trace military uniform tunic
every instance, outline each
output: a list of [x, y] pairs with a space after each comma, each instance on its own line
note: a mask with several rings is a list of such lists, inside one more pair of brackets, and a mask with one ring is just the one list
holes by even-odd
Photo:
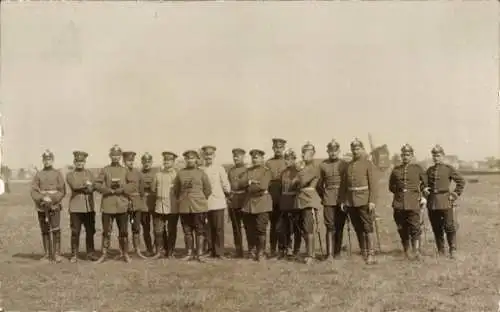
[[450, 192], [450, 185], [452, 181], [455, 182], [455, 188], [454, 192], [459, 196], [461, 195], [465, 187], [465, 180], [451, 165], [445, 164], [436, 164], [427, 169], [427, 174], [428, 178], [430, 195], [428, 197], [428, 208], [434, 210], [452, 209], [452, 206], [449, 200]]
[[176, 178], [177, 174], [177, 170], [173, 168], [165, 169], [158, 172], [156, 174], [152, 184], [152, 189], [156, 196], [154, 212], [158, 214], [178, 214], [177, 200], [174, 193], [174, 182]]
[[247, 170], [247, 167], [243, 165], [239, 166], [234, 166], [229, 169], [228, 173], [228, 177], [231, 188], [231, 193], [229, 209], [241, 209], [245, 203], [246, 197], [246, 186], [241, 185], [241, 181], [243, 178]]
[[[111, 214], [126, 213], [129, 205], [129, 201], [127, 197], [123, 192], [126, 179], [127, 173], [127, 169], [120, 165], [108, 165], [102, 169], [96, 180], [96, 189], [102, 194], [101, 209], [102, 213]], [[123, 193], [117, 194], [112, 194], [112, 179], [120, 179], [118, 191]]]
[[145, 204], [144, 195], [144, 182], [143, 177], [141, 172], [135, 168], [127, 171], [125, 181], [124, 192], [129, 199], [129, 206], [132, 211], [148, 212], [148, 209]]
[[280, 211], [291, 211], [296, 209], [296, 200], [297, 194], [299, 189], [297, 183], [296, 184], [298, 172], [295, 166], [291, 166], [282, 171], [281, 182], [282, 189], [280, 200]]
[[71, 191], [69, 202], [69, 213], [83, 213], [94, 212], [95, 208], [94, 198], [93, 193], [93, 189], [89, 194], [88, 189], [87, 182], [90, 182], [92, 187], [94, 186], [95, 179], [91, 171], [87, 169], [81, 170], [75, 170], [67, 173], [66, 180], [69, 187]]
[[210, 196], [212, 191], [209, 179], [205, 172], [201, 169], [197, 168], [184, 168], [178, 172], [174, 184], [174, 192], [178, 200], [178, 210], [180, 214], [201, 213], [206, 213], [208, 210], [208, 197]]
[[389, 191], [394, 194], [393, 202], [392, 205], [394, 209], [413, 210], [420, 210], [420, 205], [421, 191], [427, 187], [427, 177], [422, 167], [417, 164], [403, 164], [394, 168], [389, 179]]
[[158, 170], [150, 169], [142, 169], [141, 174], [142, 172], [144, 187], [144, 197], [146, 205], [147, 208], [149, 212], [154, 212], [155, 208], [156, 200], [155, 190], [153, 187], [153, 181], [156, 175], [157, 171]]
[[273, 157], [266, 162], [265, 166], [269, 169], [270, 173], [269, 193], [271, 194], [272, 199], [274, 206], [275, 204], [279, 210], [279, 202], [281, 195], [281, 175], [283, 171], [287, 168], [284, 159], [282, 158]]
[[322, 202], [324, 206], [336, 206], [340, 204], [339, 198], [340, 196], [340, 192], [341, 181], [347, 167], [347, 162], [341, 159], [331, 160], [329, 159], [322, 162], [319, 167], [320, 173], [320, 180], [318, 183], [318, 190], [322, 198]]
[[[267, 168], [263, 166], [253, 166], [247, 170], [244, 176], [240, 181], [240, 185], [243, 186], [247, 185], [246, 199], [242, 209], [243, 212], [251, 214], [258, 214], [272, 211], [272, 200], [268, 191], [271, 179], [272, 178], [271, 171]], [[257, 181], [260, 183], [248, 185], [249, 180]]]

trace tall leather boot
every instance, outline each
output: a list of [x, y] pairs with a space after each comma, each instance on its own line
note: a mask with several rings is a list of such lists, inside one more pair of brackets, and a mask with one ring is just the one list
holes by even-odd
[[332, 231], [327, 231], [325, 234], [326, 251], [325, 260], [329, 260], [333, 259], [335, 246], [334, 236], [334, 232]]
[[75, 233], [72, 233], [71, 236], [71, 257], [70, 262], [72, 263], [76, 263], [78, 259], [79, 247], [79, 235]]
[[307, 254], [304, 260], [305, 264], [311, 264], [314, 260], [314, 234], [307, 234], [306, 237], [306, 248]]
[[161, 258], [164, 252], [164, 247], [163, 234], [161, 233], [155, 233], [155, 243], [156, 251], [154, 255], [153, 254], [152, 259], [157, 259]]
[[[186, 256], [183, 257], [182, 260], [192, 260], [194, 256], [193, 251], [194, 240], [193, 235], [189, 235], [184, 237], [187, 252]], [[203, 236], [197, 235], [196, 234], [196, 238], [197, 242], [203, 240]], [[196, 246], [202, 251], [203, 253], [202, 244], [200, 246]]]
[[417, 260], [417, 261], [421, 259], [420, 246], [420, 239], [418, 238], [413, 238], [411, 242], [412, 248], [412, 249], [414, 256], [415, 260]]
[[153, 255], [153, 247], [151, 233], [148, 231], [144, 231], [144, 228], [143, 230], [143, 237], [145, 245], [148, 255]]
[[103, 235], [102, 238], [102, 254], [98, 260], [96, 260], [96, 263], [100, 263], [104, 262], [107, 258], [108, 256], [108, 252], [110, 245], [110, 238], [105, 235]]
[[410, 241], [407, 239], [406, 239], [402, 241], [402, 243], [404, 255], [405, 258], [408, 259], [410, 258], [409, 250], [410, 246]]
[[447, 232], [446, 234], [449, 247], [449, 257], [452, 259], [456, 259], [456, 232]]
[[196, 255], [195, 259], [200, 262], [204, 262], [203, 255], [203, 244], [205, 240], [203, 236], [199, 235], [196, 239]]
[[135, 251], [135, 254], [139, 257], [143, 259], [147, 259], [146, 258], [142, 253], [140, 249], [140, 237], [138, 233], [134, 233], [132, 236], [133, 240], [133, 247]]
[[445, 254], [445, 247], [444, 236], [442, 233], [438, 234], [435, 233], [434, 235], [435, 237], [435, 241], [438, 254], [438, 256], [444, 256]]
[[365, 261], [367, 257], [367, 251], [366, 240], [363, 232], [356, 232], [356, 234], [358, 241], [360, 249], [361, 256], [362, 256]]
[[243, 258], [244, 254], [243, 249], [242, 240], [235, 240], [235, 257], [238, 258]]
[[266, 235], [259, 235], [258, 237], [256, 249], [256, 255], [255, 259], [256, 261], [260, 261], [265, 260], [265, 256], [264, 255], [266, 247]]
[[44, 261], [47, 262], [51, 261], [51, 253], [50, 248], [51, 250], [50, 234], [42, 234], [42, 241], [44, 252], [44, 254], [40, 260], [40, 261]]
[[60, 231], [54, 231], [53, 234], [54, 261], [57, 263], [58, 263], [62, 262], [61, 251], [61, 235]]
[[91, 260], [92, 261], [96, 260], [95, 255], [94, 239], [94, 235], [90, 233], [86, 233], [86, 247], [87, 259]]
[[371, 265], [376, 263], [375, 254], [375, 244], [374, 233], [365, 233], [366, 244], [367, 252], [366, 264]]
[[339, 229], [334, 232], [333, 237], [334, 244], [333, 245], [333, 257], [336, 258], [340, 258], [341, 254], [343, 239], [343, 232]]
[[295, 231], [297, 232], [293, 234], [294, 238], [293, 256], [297, 258], [299, 256], [301, 247], [302, 239], [302, 235], [301, 237], [300, 231]]
[[128, 253], [129, 247], [128, 237], [120, 237], [119, 240], [120, 247], [123, 257], [123, 258], [126, 263], [130, 263], [131, 261], [131, 259]]

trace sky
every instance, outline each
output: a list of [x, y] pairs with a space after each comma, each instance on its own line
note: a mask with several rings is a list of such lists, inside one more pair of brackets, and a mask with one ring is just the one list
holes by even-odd
[[12, 167], [39, 165], [44, 149], [53, 151], [60, 166], [71, 163], [73, 149], [89, 152], [88, 165], [99, 166], [107, 164], [109, 148], [116, 143], [126, 150], [152, 153], [158, 164], [162, 150], [171, 150], [178, 153], [207, 144], [216, 145], [219, 162], [231, 161], [232, 147], [259, 148], [271, 154], [271, 137], [283, 137], [289, 141], [288, 147], [297, 149], [308, 140], [316, 146], [318, 157], [326, 157], [325, 146], [334, 137], [347, 153], [351, 142], [356, 136], [368, 146], [368, 133], [372, 134], [375, 145], [387, 144], [394, 154], [407, 142], [414, 147], [418, 158], [428, 157], [432, 145], [441, 144], [448, 154], [456, 154], [463, 160], [483, 159], [488, 156], [500, 157], [498, 33], [498, 3], [493, 2], [288, 2], [284, 3], [218, 2], [154, 3], [140, 2], [2, 3], [0, 106], [4, 121], [4, 163]]

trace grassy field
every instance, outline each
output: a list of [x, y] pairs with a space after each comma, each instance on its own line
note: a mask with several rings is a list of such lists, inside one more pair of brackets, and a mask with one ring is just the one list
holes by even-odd
[[[385, 192], [385, 181], [380, 181], [383, 187], [378, 205], [378, 213], [380, 217], [382, 252], [378, 256], [378, 265], [367, 267], [357, 254], [334, 262], [318, 262], [309, 267], [300, 263], [271, 260], [261, 263], [245, 260], [229, 260], [202, 264], [173, 260], [147, 261], [136, 259], [130, 264], [117, 261], [109, 261], [99, 265], [83, 261], [73, 265], [67, 261], [58, 265], [44, 264], [36, 260], [41, 256], [41, 241], [32, 203], [28, 193], [28, 184], [14, 183], [11, 194], [0, 197], [0, 258], [1, 306], [7, 311], [220, 311], [287, 311], [354, 311], [497, 311], [500, 294], [500, 224], [499, 209], [500, 178], [496, 176], [485, 176], [477, 183], [467, 185], [459, 210], [460, 227], [458, 236], [459, 254], [457, 260], [437, 259], [434, 254], [432, 234], [428, 232], [423, 251], [425, 255], [421, 263], [403, 261], [395, 226], [392, 220], [389, 194]], [[63, 216], [63, 252], [69, 253], [69, 219], [66, 212]], [[232, 237], [229, 224], [227, 224], [226, 245], [232, 248]], [[96, 247], [100, 247], [100, 220], [97, 225]], [[184, 246], [181, 234], [177, 242], [177, 248]], [[117, 243], [114, 235], [112, 244], [116, 249]]]

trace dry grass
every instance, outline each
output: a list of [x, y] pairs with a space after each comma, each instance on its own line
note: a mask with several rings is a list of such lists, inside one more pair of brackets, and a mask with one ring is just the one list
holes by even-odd
[[[379, 264], [371, 267], [365, 266], [357, 254], [332, 263], [319, 262], [309, 267], [299, 263], [271, 261], [257, 263], [247, 260], [229, 260], [222, 262], [210, 262], [202, 265], [175, 260], [163, 261], [147, 261], [135, 260], [129, 265], [114, 260], [98, 265], [86, 262], [75, 264], [67, 262], [57, 265], [43, 264], [36, 261], [41, 249], [38, 226], [28, 194], [28, 184], [13, 184], [13, 193], [1, 197], [0, 260], [1, 297], [6, 311], [208, 311], [335, 311], [496, 311], [500, 295], [500, 244], [498, 208], [500, 189], [500, 178], [492, 176], [482, 178], [480, 183], [468, 185], [460, 208], [459, 259], [455, 261], [434, 258], [432, 238], [429, 231], [424, 249], [426, 255], [421, 263], [402, 261], [398, 239], [389, 206], [390, 196], [384, 192], [379, 203], [378, 212], [381, 216], [382, 242], [383, 253], [378, 255]], [[69, 252], [68, 216], [62, 218], [65, 229], [63, 236], [63, 252]], [[233, 246], [228, 224], [226, 245]], [[95, 244], [100, 247], [100, 229]], [[180, 236], [177, 243], [178, 248], [184, 246]]]

